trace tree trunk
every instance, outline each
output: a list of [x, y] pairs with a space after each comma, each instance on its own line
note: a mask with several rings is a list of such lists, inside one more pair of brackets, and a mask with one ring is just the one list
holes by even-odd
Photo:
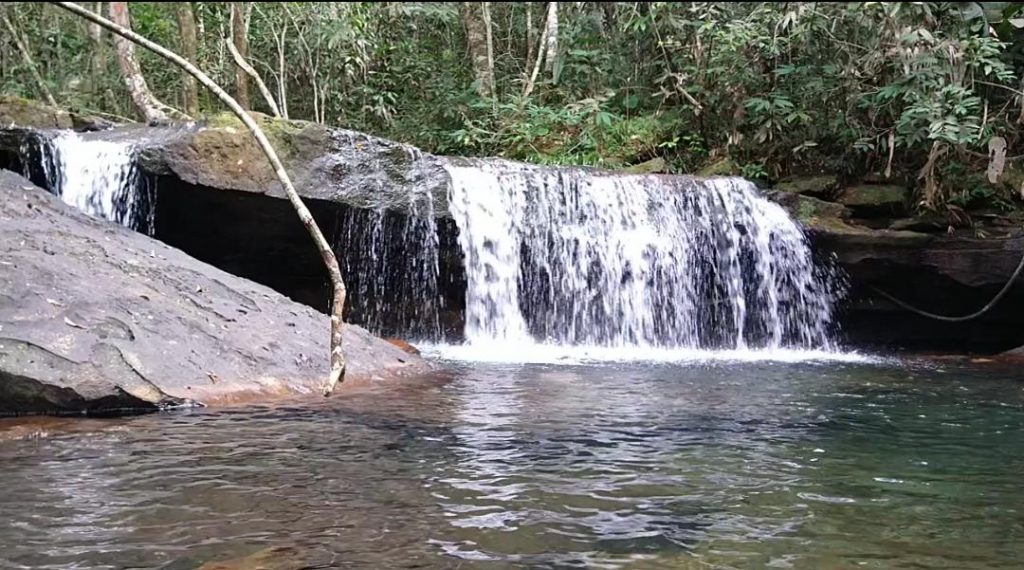
[[285, 54], [286, 36], [288, 28], [288, 22], [284, 22], [279, 36], [275, 33], [275, 39], [277, 43], [278, 55], [278, 100], [283, 118], [289, 119], [287, 97], [287, 76], [285, 64]]
[[[545, 58], [545, 52], [544, 48], [548, 43], [548, 38], [552, 28], [552, 14], [557, 20], [556, 3], [552, 2], [549, 6], [548, 16], [539, 41], [536, 60], [534, 63], [533, 70], [524, 89], [523, 96], [524, 100], [531, 94], [535, 86], [541, 67], [542, 63]], [[557, 30], [557, 21], [554, 26]]]
[[5, 29], [11, 38], [30, 72], [40, 92], [46, 100], [52, 106], [58, 106], [51, 92], [40, 74], [35, 62], [25, 44], [21, 39], [8, 16], [6, 2], [0, 5], [0, 18]]
[[[248, 36], [245, 15], [245, 2], [231, 2], [231, 31], [234, 47], [243, 60], [248, 57]], [[236, 65], [235, 74], [235, 98], [242, 107], [247, 110], [251, 109], [248, 81], [249, 76], [243, 68]]]
[[482, 14], [485, 27], [487, 64], [486, 69], [486, 77], [489, 84], [491, 94], [494, 94], [495, 90], [494, 52], [493, 28], [490, 8], [491, 2], [482, 2]]
[[534, 33], [532, 19], [532, 2], [526, 2], [526, 35], [527, 49], [525, 70], [531, 70], [533, 63], [534, 51]]
[[557, 78], [558, 71], [555, 64], [557, 59], [558, 45], [558, 2], [550, 2], [546, 25], [547, 43], [546, 41], [545, 71], [551, 74], [553, 84], [557, 82]]
[[489, 97], [493, 92], [493, 69], [489, 67], [489, 59], [488, 55], [491, 51], [485, 22], [483, 20], [478, 3], [468, 2], [463, 2], [461, 7], [462, 17], [466, 30], [467, 44], [478, 92], [481, 97]]
[[[190, 2], [179, 2], [177, 7], [176, 14], [179, 30], [182, 56], [190, 63], [197, 64], [197, 58], [198, 48], [197, 43], [196, 23]], [[183, 70], [183, 84], [184, 106], [187, 113], [194, 116], [198, 114], [198, 88], [195, 78]]]
[[[167, 122], [168, 118], [166, 111], [167, 107], [157, 100], [149, 89], [135, 54], [134, 43], [118, 35], [115, 39], [118, 63], [127, 88], [136, 108], [148, 123], [158, 123]], [[126, 2], [111, 2], [109, 7], [111, 19], [115, 24], [130, 31], [130, 19]]]
[[[107, 69], [106, 51], [103, 39], [103, 32], [102, 27], [92, 23], [88, 23], [88, 30], [91, 43], [92, 54], [91, 55], [91, 74], [92, 72], [91, 84], [92, 90], [98, 101], [102, 101], [104, 96], [104, 79]], [[95, 6], [94, 10], [97, 14], [102, 13], [102, 2], [95, 2]]]
[[127, 42], [134, 42], [154, 52], [188, 72], [226, 104], [251, 132], [270, 162], [290, 201], [318, 249], [330, 277], [333, 288], [333, 298], [331, 324], [330, 374], [323, 390], [324, 395], [330, 395], [336, 385], [343, 377], [345, 370], [345, 360], [342, 348], [342, 316], [346, 295], [346, 289], [335, 254], [293, 185], [278, 156], [255, 120], [223, 89], [196, 67], [176, 54], [120, 25], [105, 19], [71, 2], [57, 2], [60, 6], [108, 29]]

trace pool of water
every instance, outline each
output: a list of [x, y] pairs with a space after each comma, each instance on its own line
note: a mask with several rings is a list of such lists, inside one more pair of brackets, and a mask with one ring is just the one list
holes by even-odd
[[967, 368], [958, 365], [837, 362], [736, 362], [720, 359], [706, 363], [544, 364], [451, 363], [451, 377], [326, 401], [224, 410], [201, 409], [121, 419], [44, 423], [48, 436], [31, 436], [22, 420], [0, 422], [0, 532], [0, 568], [194, 569], [212, 561], [243, 557], [275, 545], [293, 548], [274, 568], [1020, 568], [1024, 557], [1024, 384], [1012, 370]]

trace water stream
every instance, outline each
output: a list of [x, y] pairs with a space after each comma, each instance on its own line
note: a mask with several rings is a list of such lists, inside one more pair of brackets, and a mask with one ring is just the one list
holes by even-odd
[[344, 398], [230, 410], [205, 409], [112, 420], [48, 420], [46, 437], [25, 436], [25, 420], [0, 420], [0, 521], [0, 569], [195, 569], [206, 562], [244, 556], [276, 545], [295, 547], [305, 564], [270, 566], [284, 568], [762, 569], [1017, 569], [1024, 558], [1024, 486], [1024, 392], [1015, 371], [864, 363], [746, 363], [724, 361], [699, 364], [497, 365], [452, 363], [452, 380], [409, 384]]
[[39, 141], [40, 164], [46, 187], [65, 202], [92, 216], [108, 220], [144, 232], [152, 232], [155, 208], [152, 202], [153, 193], [149, 191], [135, 164], [135, 149], [132, 143], [124, 141], [106, 140], [70, 131], [61, 131]]

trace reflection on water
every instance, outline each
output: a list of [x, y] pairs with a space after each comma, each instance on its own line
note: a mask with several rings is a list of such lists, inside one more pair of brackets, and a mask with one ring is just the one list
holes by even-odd
[[851, 363], [785, 364], [715, 362], [710, 364], [580, 365], [457, 365], [453, 380], [309, 404], [234, 410], [200, 410], [96, 422], [63, 434], [50, 425], [48, 438], [1, 438], [0, 568], [133, 568], [194, 569], [210, 561], [244, 557], [277, 546], [301, 554], [301, 562], [283, 561], [279, 567], [350, 568], [1019, 568], [1024, 555], [1024, 384], [1001, 372], [886, 367]]

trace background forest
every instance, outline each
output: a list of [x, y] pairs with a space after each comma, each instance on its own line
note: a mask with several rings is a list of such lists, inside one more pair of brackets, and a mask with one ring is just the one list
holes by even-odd
[[[886, 176], [915, 188], [919, 207], [942, 210], [977, 207], [1011, 210], [1021, 203], [1023, 177], [1017, 164], [1024, 114], [1024, 10], [1016, 3], [749, 2], [355, 3], [167, 3], [127, 2], [133, 30], [189, 57], [254, 111], [274, 113], [255, 81], [234, 62], [230, 47], [262, 78], [281, 116], [355, 129], [414, 144], [433, 153], [500, 156], [542, 163], [581, 164], [620, 168], [659, 158], [657, 168], [670, 172], [734, 173], [767, 183], [794, 174], [830, 172], [849, 178]], [[54, 6], [37, 3], [4, 4], [0, 74], [2, 93], [44, 99], [70, 109], [138, 119], [109, 35]], [[138, 52], [142, 72], [155, 98], [196, 119], [222, 110], [217, 100], [149, 53]], [[105, 14], [125, 3], [86, 3]]]

